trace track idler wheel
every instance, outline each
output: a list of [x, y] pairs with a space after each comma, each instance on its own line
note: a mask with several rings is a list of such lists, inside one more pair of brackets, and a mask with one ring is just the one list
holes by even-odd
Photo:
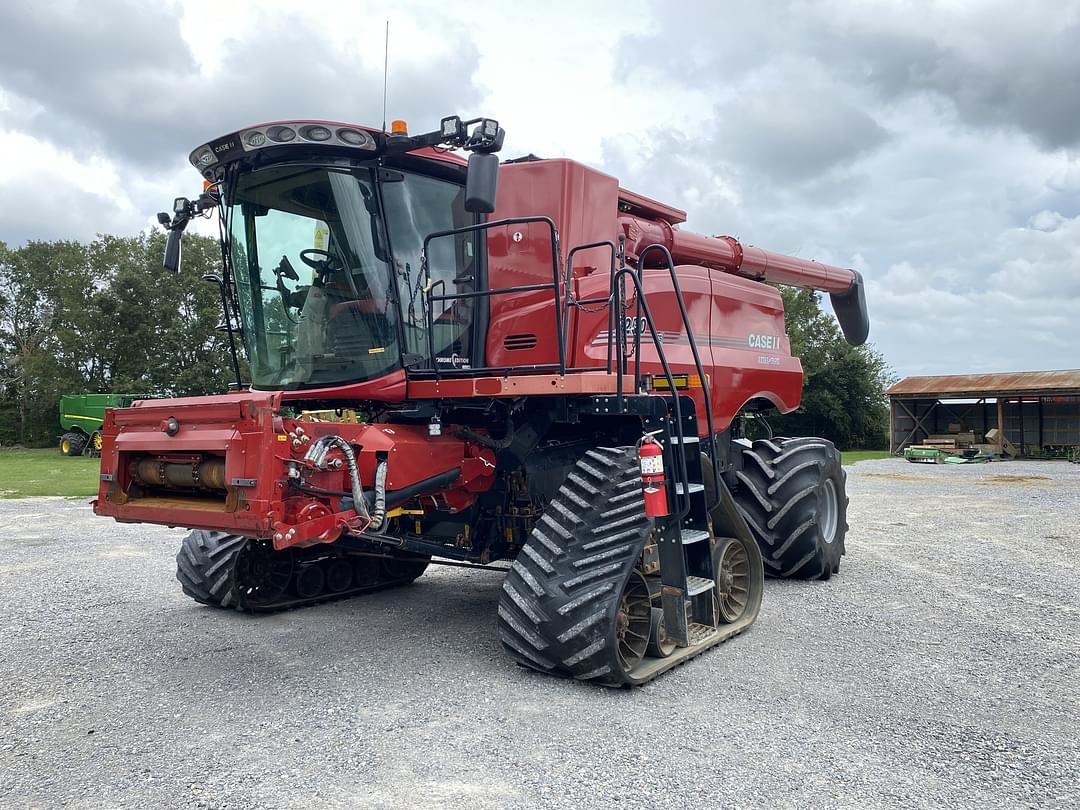
[[301, 599], [313, 599], [322, 594], [326, 582], [326, 578], [323, 567], [318, 563], [305, 563], [299, 567], [293, 589], [297, 597]]
[[295, 564], [295, 556], [291, 549], [284, 551], [275, 551], [269, 541], [249, 540], [237, 553], [233, 571], [237, 604], [247, 609], [257, 609], [261, 606], [270, 605], [280, 600], [285, 593], [293, 576]]
[[353, 582], [353, 566], [347, 558], [336, 557], [325, 562], [325, 586], [327, 591], [331, 593], [340, 593], [349, 589]]
[[667, 638], [663, 608], [653, 607], [651, 613], [650, 634], [647, 654], [654, 658], [667, 658], [674, 652], [677, 646], [675, 642]]

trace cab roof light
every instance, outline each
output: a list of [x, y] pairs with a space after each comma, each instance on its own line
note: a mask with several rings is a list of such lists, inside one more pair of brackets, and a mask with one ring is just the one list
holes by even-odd
[[459, 116], [450, 116], [442, 119], [440, 123], [440, 132], [445, 142], [451, 143], [462, 142], [466, 139], [467, 133], [467, 128]]
[[408, 136], [408, 129], [407, 122], [400, 119], [396, 119], [391, 122], [391, 135], [400, 136]]

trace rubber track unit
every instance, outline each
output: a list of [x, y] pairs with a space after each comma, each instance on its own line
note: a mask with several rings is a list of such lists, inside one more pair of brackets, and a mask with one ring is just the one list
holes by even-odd
[[[751, 447], [742, 449], [742, 469], [736, 474], [739, 484], [734, 494], [739, 510], [758, 541], [767, 575], [780, 578], [827, 579], [839, 570], [841, 557], [845, 553], [846, 517], [848, 499], [846, 493], [846, 475], [841, 466], [840, 453], [829, 440], [818, 438], [775, 438], [755, 441]], [[832, 481], [837, 495], [837, 523], [833, 542], [828, 543], [824, 540], [819, 513], [824, 497], [826, 479]]]
[[[220, 532], [192, 530], [185, 538], [176, 556], [177, 564], [176, 576], [185, 594], [201, 604], [222, 608], [230, 608], [253, 613], [269, 613], [332, 601], [410, 583], [420, 575], [368, 582], [337, 593], [325, 592], [306, 599], [287, 593], [279, 600], [252, 606], [244, 603], [236, 586], [235, 568], [239, 556], [250, 538]], [[351, 560], [357, 555], [344, 554], [345, 558]]]
[[575, 466], [541, 517], [505, 579], [498, 606], [498, 636], [507, 651], [519, 664], [545, 673], [612, 686], [639, 685], [748, 628], [756, 615], [721, 628], [698, 645], [679, 649], [667, 659], [647, 658], [627, 674], [623, 671], [616, 652], [615, 619], [620, 595], [651, 533], [652, 521], [645, 516], [637, 456], [633, 447], [591, 449]]

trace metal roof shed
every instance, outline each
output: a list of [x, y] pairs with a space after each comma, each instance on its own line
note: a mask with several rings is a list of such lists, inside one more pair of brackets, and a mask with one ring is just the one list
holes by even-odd
[[1001, 428], [1001, 435], [1018, 447], [1022, 456], [1036, 457], [1062, 454], [1066, 449], [1080, 447], [1080, 369], [1051, 371], [908, 377], [886, 390], [890, 402], [890, 450], [900, 453], [907, 445], [920, 443], [932, 434], [973, 431], [981, 440], [989, 429]]

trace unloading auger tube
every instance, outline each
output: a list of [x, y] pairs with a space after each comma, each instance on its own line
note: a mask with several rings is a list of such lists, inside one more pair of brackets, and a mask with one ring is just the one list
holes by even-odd
[[[706, 236], [682, 230], [661, 219], [647, 219], [627, 213], [619, 213], [619, 229], [626, 237], [624, 248], [629, 259], [635, 260], [654, 244], [667, 248], [676, 263], [699, 265], [760, 281], [813, 289], [829, 293], [831, 303], [846, 339], [852, 345], [862, 345], [870, 334], [863, 279], [857, 271], [790, 256], [741, 243], [733, 236]], [[661, 259], [661, 251], [649, 251], [645, 264]]]

